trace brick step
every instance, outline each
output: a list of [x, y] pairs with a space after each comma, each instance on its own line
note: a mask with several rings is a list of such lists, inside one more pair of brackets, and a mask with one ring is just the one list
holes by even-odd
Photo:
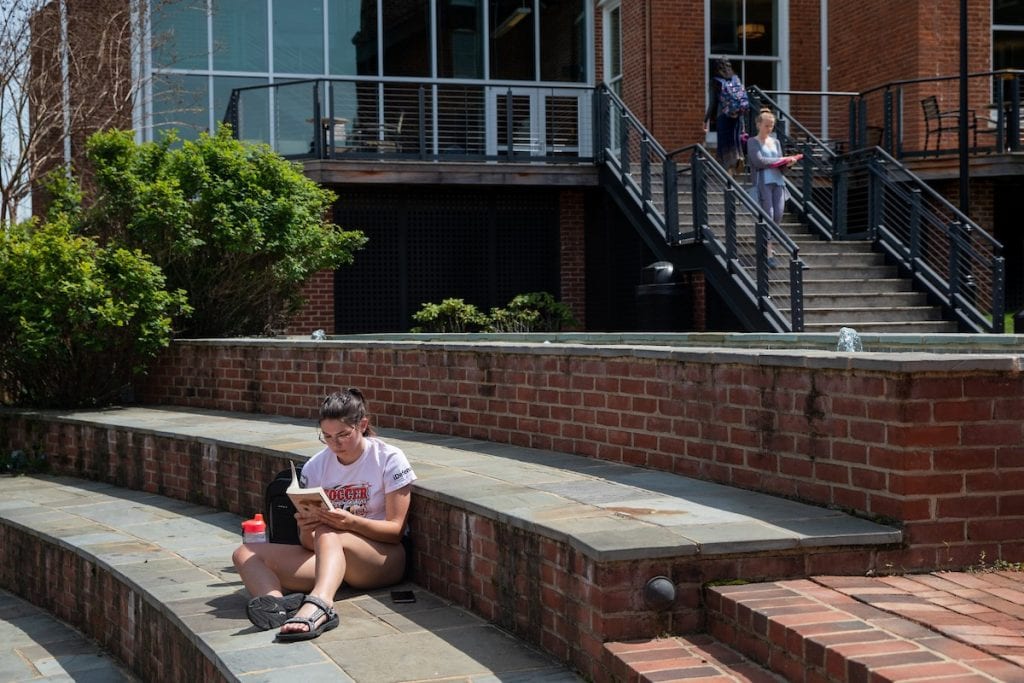
[[642, 681], [677, 681], [686, 680], [721, 683], [738, 682], [763, 683], [783, 683], [786, 679], [773, 673], [706, 633], [685, 636], [667, 637], [642, 641], [604, 643], [605, 661], [609, 671], [616, 681], [624, 683], [638, 683]]
[[709, 635], [793, 683], [872, 681], [955, 681], [959, 683], [991, 681], [1024, 681], [1024, 609], [1021, 572], [978, 574], [952, 572], [891, 577], [830, 577], [741, 585], [709, 587], [705, 592]]

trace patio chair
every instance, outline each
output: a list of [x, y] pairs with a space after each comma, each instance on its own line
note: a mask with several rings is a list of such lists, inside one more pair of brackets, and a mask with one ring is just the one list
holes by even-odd
[[[921, 100], [926, 127], [925, 151], [929, 151], [931, 135], [935, 134], [937, 141], [935, 151], [941, 150], [941, 140], [943, 131], [950, 131], [959, 132], [960, 111], [950, 111], [944, 112], [940, 110], [937, 97], [933, 95]], [[973, 131], [974, 137], [974, 146], [977, 147], [977, 118], [974, 110], [968, 110], [968, 130]]]

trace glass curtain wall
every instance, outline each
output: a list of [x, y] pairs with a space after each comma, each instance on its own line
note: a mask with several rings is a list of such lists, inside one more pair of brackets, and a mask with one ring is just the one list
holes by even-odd
[[[397, 117], [383, 115], [379, 102], [389, 94], [389, 79], [432, 79], [465, 83], [501, 80], [530, 84], [589, 83], [590, 12], [588, 0], [185, 0], [156, 3], [150, 17], [149, 69], [153, 77], [147, 120], [139, 122], [148, 139], [168, 128], [176, 128], [186, 140], [214, 127], [224, 116], [231, 88], [295, 82], [288, 86], [246, 95], [239, 111], [244, 138], [274, 140], [282, 153], [296, 153], [308, 147], [308, 126], [312, 123], [313, 97], [334, 103], [334, 136], [351, 135], [356, 125], [405, 125], [412, 102], [399, 108]], [[316, 94], [308, 80], [349, 76], [351, 82], [321, 86]], [[395, 97], [411, 97], [397, 82]], [[361, 103], [375, 101], [370, 111]]]

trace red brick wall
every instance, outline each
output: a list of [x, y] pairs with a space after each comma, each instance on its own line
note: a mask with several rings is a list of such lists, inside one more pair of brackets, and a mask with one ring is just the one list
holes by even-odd
[[44, 542], [32, 531], [0, 524], [0, 585], [67, 622], [96, 640], [118, 660], [143, 680], [194, 681], [223, 681], [227, 680], [193, 639], [169, 616], [171, 612], [162, 606], [151, 604], [107, 567], [81, 556], [73, 548]]
[[[959, 0], [937, 0], [933, 2], [889, 2], [885, 0], [867, 0], [859, 3], [830, 3], [830, 89], [862, 92], [893, 81], [958, 75], [959, 71]], [[933, 93], [939, 98], [941, 110], [953, 110], [959, 107], [958, 81], [952, 80], [940, 83], [934, 82], [906, 86], [902, 92], [904, 111], [904, 138], [907, 149], [921, 149], [924, 143], [924, 123], [920, 100]], [[991, 67], [991, 3], [987, 0], [968, 0], [968, 72], [988, 71]], [[982, 115], [991, 97], [988, 79], [971, 79], [969, 86], [969, 107]], [[878, 125], [882, 103], [879, 94], [868, 100], [870, 125]], [[956, 145], [956, 134], [943, 136], [943, 147]]]
[[292, 335], [308, 335], [318, 329], [322, 329], [328, 334], [334, 333], [334, 271], [322, 271], [313, 275], [303, 288], [302, 293], [306, 303], [302, 310], [290, 320], [285, 333]]
[[1021, 371], [972, 370], [968, 360], [956, 370], [939, 370], [894, 354], [891, 364], [797, 357], [776, 360], [754, 352], [681, 350], [636, 354], [626, 347], [591, 352], [584, 347], [525, 345], [514, 351], [477, 344], [176, 342], [137, 390], [141, 401], [307, 417], [321, 396], [343, 383], [364, 388], [382, 426], [475, 438], [634, 464], [845, 509], [903, 525], [911, 546], [882, 558], [904, 569], [963, 567], [975, 562], [982, 551], [990, 558], [1020, 559], [1024, 551], [1024, 381]]
[[585, 282], [585, 216], [584, 193], [580, 190], [563, 190], [560, 194], [560, 205], [559, 210], [561, 290], [560, 301], [570, 309], [582, 329], [586, 329]]

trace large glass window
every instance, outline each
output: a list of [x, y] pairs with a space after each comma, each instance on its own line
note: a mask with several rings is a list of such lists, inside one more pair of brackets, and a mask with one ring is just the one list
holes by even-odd
[[378, 69], [377, 11], [375, 3], [368, 3], [361, 0], [328, 0], [328, 26], [329, 72], [333, 75], [377, 75]]
[[431, 3], [420, 0], [398, 2], [391, 0], [382, 3], [383, 8], [384, 76], [427, 77], [431, 75], [431, 42], [430, 38], [431, 26], [429, 11]]
[[519, 80], [532, 80], [536, 79], [535, 58], [535, 22], [536, 16], [533, 10], [533, 0], [490, 0], [490, 67], [492, 79]]
[[[241, 91], [239, 101], [239, 121], [237, 134], [240, 139], [267, 143], [270, 139], [269, 94], [267, 89], [256, 89]], [[247, 78], [220, 76], [213, 78], [214, 98], [214, 119], [220, 121], [227, 108], [232, 89], [267, 84], [267, 78]]]
[[177, 130], [180, 138], [188, 140], [197, 139], [200, 133], [209, 130], [209, 90], [208, 77], [176, 74], [160, 74], [153, 77], [152, 124], [155, 133], [172, 129]]
[[324, 48], [323, 44], [324, 24], [323, 0], [289, 0], [285, 2], [279, 0], [274, 3], [273, 20], [274, 71], [287, 73], [320, 74], [324, 73]]
[[266, 4], [261, 0], [213, 0], [213, 64], [215, 70], [268, 72], [268, 33]]
[[540, 43], [541, 47], [540, 64], [541, 68], [540, 79], [544, 81], [581, 82], [586, 81], [586, 9], [584, 0], [550, 0], [540, 3]]
[[992, 66], [994, 70], [1024, 67], [1024, 0], [993, 0], [992, 12], [993, 20], [993, 44]]
[[439, 77], [464, 78], [483, 78], [483, 0], [437, 0], [437, 69]]
[[152, 45], [153, 63], [155, 68], [204, 69], [208, 68], [208, 30], [206, 6], [205, 2], [156, 3], [152, 18]]
[[756, 85], [765, 90], [776, 90], [778, 85], [780, 27], [778, 19], [779, 13], [777, 0], [709, 0], [710, 41], [709, 72], [714, 59], [724, 56], [729, 58], [735, 71], [746, 86]]

